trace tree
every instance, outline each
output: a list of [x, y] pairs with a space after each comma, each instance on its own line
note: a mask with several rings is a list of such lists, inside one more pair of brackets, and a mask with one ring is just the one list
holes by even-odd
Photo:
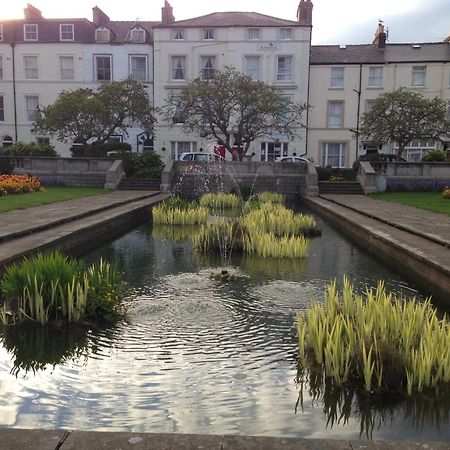
[[399, 145], [396, 154], [396, 159], [400, 160], [406, 145], [413, 140], [433, 140], [445, 133], [447, 124], [446, 103], [437, 97], [429, 101], [420, 94], [404, 88], [400, 88], [392, 92], [387, 92], [379, 96], [374, 102], [371, 110], [363, 115], [360, 131], [363, 138], [369, 141], [381, 143], [395, 142]]
[[[235, 156], [241, 160], [247, 152], [252, 141], [260, 137], [268, 135], [274, 132], [284, 134], [291, 138], [298, 134], [299, 129], [303, 126], [301, 122], [302, 114], [306, 109], [306, 105], [296, 104], [282, 94], [280, 90], [263, 82], [254, 80], [231, 67], [227, 67], [222, 71], [216, 71], [208, 77], [194, 79], [182, 88], [180, 92], [171, 94], [166, 103], [166, 120], [182, 123], [186, 131], [198, 131], [202, 137], [213, 138]], [[232, 148], [237, 145], [237, 151]]]
[[54, 104], [42, 108], [39, 112], [33, 126], [33, 132], [57, 136], [58, 140], [66, 142], [75, 140], [79, 143], [86, 144], [88, 140], [93, 139], [99, 143], [105, 143], [113, 134], [123, 134], [128, 135], [127, 129], [133, 126], [138, 126], [146, 130], [152, 130], [155, 122], [154, 111], [144, 85], [130, 77], [121, 81], [101, 85], [98, 90], [83, 88], [72, 91], [63, 91]]

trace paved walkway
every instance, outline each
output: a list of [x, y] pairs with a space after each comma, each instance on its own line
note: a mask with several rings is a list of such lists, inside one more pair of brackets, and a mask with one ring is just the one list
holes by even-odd
[[0, 242], [14, 238], [64, 223], [79, 219], [95, 213], [153, 196], [159, 193], [155, 191], [116, 191], [102, 195], [86, 197], [29, 208], [0, 213]]
[[102, 449], [113, 450], [414, 450], [450, 450], [450, 443], [373, 441], [356, 441], [259, 437], [231, 435], [155, 434], [146, 433], [62, 431], [40, 430], [0, 429], [0, 448], [10, 450], [98, 450]]

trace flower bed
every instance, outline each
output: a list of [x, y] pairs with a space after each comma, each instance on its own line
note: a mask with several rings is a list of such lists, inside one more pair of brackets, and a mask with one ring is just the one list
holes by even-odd
[[35, 177], [23, 175], [0, 175], [0, 196], [4, 196], [12, 194], [19, 194], [31, 192], [43, 192], [44, 190], [41, 184], [39, 179]]

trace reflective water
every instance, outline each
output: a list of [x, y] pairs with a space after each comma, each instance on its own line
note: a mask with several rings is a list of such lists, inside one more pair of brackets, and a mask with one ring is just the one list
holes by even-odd
[[129, 322], [108, 330], [72, 329], [61, 327], [51, 330], [30, 329], [10, 330], [1, 336], [0, 361], [0, 422], [1, 426], [166, 432], [345, 438], [359, 438], [421, 440], [450, 440], [449, 402], [443, 400], [438, 403], [428, 400], [404, 402], [394, 399], [379, 401], [354, 395], [350, 392], [334, 392], [315, 381], [303, 388], [303, 399], [299, 402], [299, 387], [296, 381], [296, 338], [293, 326], [297, 311], [305, 307], [312, 298], [321, 298], [324, 286], [332, 279], [348, 274], [359, 289], [375, 285], [378, 279], [385, 279], [389, 290], [420, 296], [413, 286], [350, 243], [321, 221], [323, 236], [314, 240], [309, 258], [304, 262], [266, 260], [233, 255], [232, 268], [239, 276], [235, 282], [223, 283], [208, 277], [213, 267], [217, 267], [219, 258], [195, 255], [188, 241], [171, 241], [160, 231], [153, 237], [151, 225], [144, 226], [87, 255], [89, 262], [102, 256], [119, 264], [133, 288], [129, 303]]

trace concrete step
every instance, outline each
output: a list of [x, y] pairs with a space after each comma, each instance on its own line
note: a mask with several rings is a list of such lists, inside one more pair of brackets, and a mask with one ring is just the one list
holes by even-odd
[[319, 189], [319, 193], [322, 194], [363, 194], [363, 190], [358, 182], [346, 181], [318, 181]]
[[161, 181], [160, 179], [140, 178], [124, 178], [121, 182], [118, 188], [120, 190], [145, 190], [160, 191], [160, 187]]

